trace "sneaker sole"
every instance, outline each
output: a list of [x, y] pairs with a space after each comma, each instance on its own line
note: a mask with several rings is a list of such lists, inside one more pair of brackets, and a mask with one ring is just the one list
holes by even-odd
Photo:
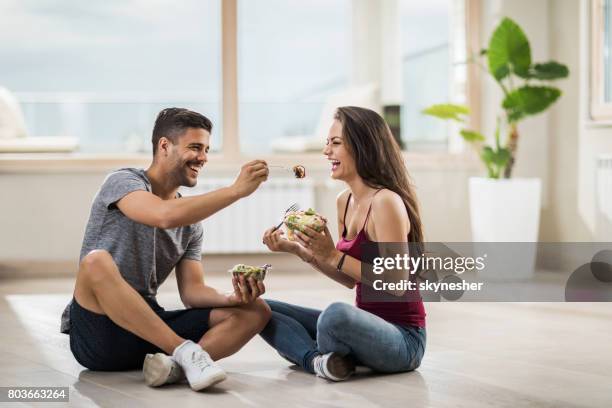
[[154, 387], [158, 387], [164, 384], [168, 378], [172, 367], [168, 362], [167, 356], [161, 353], [153, 354], [147, 354], [143, 366], [143, 372], [145, 381], [148, 386]]
[[222, 372], [219, 372], [218, 374], [209, 378], [205, 381], [199, 383], [193, 384], [190, 383], [190, 387], [195, 391], [199, 391], [208, 387], [212, 386], [221, 382], [225, 380], [227, 377], [226, 373]]

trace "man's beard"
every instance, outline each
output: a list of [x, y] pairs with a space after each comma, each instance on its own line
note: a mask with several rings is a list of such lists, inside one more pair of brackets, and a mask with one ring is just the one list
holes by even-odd
[[174, 169], [170, 175], [174, 185], [180, 186], [193, 187], [197, 184], [197, 178], [195, 179], [191, 178], [188, 174], [192, 171], [189, 167], [190, 163], [189, 162], [183, 163], [179, 166]]

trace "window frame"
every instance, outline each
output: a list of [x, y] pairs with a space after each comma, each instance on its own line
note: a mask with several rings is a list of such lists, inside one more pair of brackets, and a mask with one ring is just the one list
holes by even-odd
[[[468, 121], [468, 126], [473, 129], [479, 129], [481, 126], [481, 103], [482, 81], [482, 72], [477, 64], [468, 64], [467, 68], [466, 89], [466, 103], [470, 110], [470, 115]], [[481, 48], [481, 0], [465, 0], [465, 28], [467, 55], [479, 55]]]
[[590, 113], [591, 119], [596, 122], [612, 120], [612, 101], [606, 102], [604, 98], [604, 61], [603, 57], [604, 49], [604, 0], [591, 0], [591, 37], [590, 42], [591, 50]]
[[[238, 0], [221, 0], [221, 108], [222, 148], [217, 152], [211, 153], [211, 167], [217, 170], [228, 171], [233, 164], [255, 158], [255, 156], [241, 151], [240, 144], [238, 83]], [[143, 165], [150, 160], [150, 154], [129, 154], [77, 153], [26, 153], [16, 154], [6, 153], [0, 156], [0, 173], [41, 171], [48, 170], [62, 172], [112, 168], [128, 163]], [[443, 151], [421, 152], [403, 151], [406, 160], [411, 162], [411, 167], [427, 169], [444, 168], [451, 163], [454, 168], [475, 169], [477, 162], [459, 139], [457, 143], [447, 143], [448, 148]], [[481, 73], [476, 64], [468, 64], [466, 90], [466, 101], [471, 111], [469, 125], [477, 129], [480, 125]], [[468, 55], [480, 49], [481, 0], [464, 0], [466, 9], [466, 44]], [[276, 163], [283, 165], [295, 164], [296, 157], [304, 165], [313, 167], [326, 166], [321, 153], [306, 152], [302, 153], [271, 153], [257, 154], [257, 158], [272, 160]]]
[[[237, 159], [250, 157], [240, 149], [239, 113], [238, 82], [238, 45], [237, 41], [238, 21], [238, 0], [223, 0], [221, 8], [222, 16], [221, 32], [222, 42], [222, 100], [223, 136], [221, 153], [223, 157]], [[480, 111], [481, 75], [479, 68], [474, 64], [468, 64], [466, 83], [466, 104], [470, 109], [469, 126], [473, 128], [480, 128]], [[465, 28], [467, 55], [480, 52], [480, 20], [481, 0], [465, 0]], [[303, 157], [311, 161], [320, 156], [318, 154], [310, 153], [271, 153], [265, 155], [269, 157], [286, 159], [297, 156]], [[465, 150], [464, 144], [459, 141], [459, 148], [457, 148], [458, 143], [448, 142], [446, 152], [460, 153]], [[419, 152], [419, 155], [428, 153]]]

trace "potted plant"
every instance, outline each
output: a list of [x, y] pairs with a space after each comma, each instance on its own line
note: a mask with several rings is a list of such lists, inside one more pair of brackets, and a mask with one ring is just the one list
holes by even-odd
[[[541, 179], [511, 179], [515, 163], [519, 136], [518, 124], [527, 117], [544, 112], [560, 97], [562, 91], [549, 85], [550, 81], [566, 78], [569, 74], [568, 67], [555, 61], [543, 63], [533, 63], [528, 39], [522, 29], [512, 19], [504, 18], [494, 31], [489, 41], [488, 48], [481, 51], [479, 56], [472, 57], [469, 63], [478, 64], [495, 82], [503, 92], [503, 97], [492, 144], [487, 144], [487, 139], [481, 132], [463, 127], [460, 132], [464, 140], [475, 148], [487, 170], [488, 178], [471, 178], [469, 184], [472, 234], [474, 242], [536, 242], [538, 235], [541, 188]], [[465, 106], [453, 104], [440, 104], [429, 107], [422, 112], [438, 118], [465, 123], [470, 110]], [[479, 61], [486, 58], [486, 66]]]

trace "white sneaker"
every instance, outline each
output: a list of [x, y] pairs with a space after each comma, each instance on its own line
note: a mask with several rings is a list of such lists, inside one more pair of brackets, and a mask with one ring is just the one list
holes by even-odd
[[225, 380], [227, 376], [223, 369], [213, 361], [207, 352], [202, 349], [199, 345], [189, 340], [187, 340], [175, 349], [173, 353], [173, 358], [183, 370], [191, 388], [195, 391], [198, 391]]
[[178, 382], [184, 379], [185, 377], [183, 370], [171, 357], [163, 353], [158, 353], [154, 354], [147, 354], [144, 361], [143, 368], [143, 372], [146, 384], [152, 387], [157, 387], [166, 384], [170, 384]]
[[355, 364], [353, 360], [333, 352], [315, 356], [313, 360], [313, 367], [317, 376], [333, 381], [342, 381], [348, 379], [355, 371]]

